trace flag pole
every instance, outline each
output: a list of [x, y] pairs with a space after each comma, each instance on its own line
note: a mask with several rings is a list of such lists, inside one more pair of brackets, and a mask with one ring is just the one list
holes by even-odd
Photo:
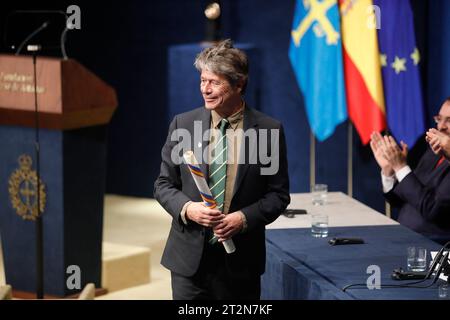
[[[385, 201], [385, 215], [389, 218], [391, 218], [392, 214], [391, 207], [390, 203], [387, 201]], [[389, 129], [387, 127], [384, 131], [384, 135], [390, 135]]]
[[352, 123], [349, 119], [348, 122], [348, 157], [347, 162], [348, 172], [347, 181], [347, 185], [348, 191], [347, 189], [348, 196], [353, 197], [353, 127]]
[[390, 204], [386, 201], [385, 202], [385, 213], [388, 218], [391, 218], [391, 208]]
[[310, 191], [312, 192], [313, 187], [315, 184], [316, 177], [315, 174], [316, 155], [315, 152], [315, 145], [316, 143], [314, 134], [313, 133], [311, 129], [310, 131]]

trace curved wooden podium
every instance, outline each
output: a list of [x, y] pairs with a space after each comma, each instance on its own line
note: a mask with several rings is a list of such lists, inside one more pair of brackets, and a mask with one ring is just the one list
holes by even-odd
[[[53, 58], [38, 58], [36, 64], [37, 72], [39, 120], [42, 128], [63, 130], [86, 127], [108, 123], [117, 105], [116, 91], [76, 61], [71, 59], [65, 60]], [[33, 66], [31, 57], [21, 56], [0, 55], [0, 125], [17, 125], [34, 127], [34, 95]]]
[[[40, 130], [40, 171], [45, 195], [45, 205], [42, 217], [44, 237], [44, 290], [46, 295], [67, 296], [78, 292], [88, 283], [94, 283], [97, 288], [101, 288], [101, 269], [103, 214], [103, 203], [106, 175], [106, 128], [118, 104], [115, 90], [76, 61], [44, 57], [38, 57], [36, 65], [37, 71], [37, 89]], [[33, 221], [26, 219], [36, 205], [36, 182], [30, 174], [35, 170], [35, 116], [33, 62], [30, 56], [0, 55], [0, 234], [4, 257], [6, 280], [16, 291], [35, 292], [36, 277], [35, 272], [35, 227]]]

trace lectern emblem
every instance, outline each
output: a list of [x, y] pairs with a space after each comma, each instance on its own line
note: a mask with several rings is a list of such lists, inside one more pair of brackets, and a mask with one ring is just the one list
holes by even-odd
[[46, 200], [45, 186], [40, 179], [39, 185], [40, 209], [38, 214], [37, 203], [37, 176], [36, 171], [32, 170], [32, 160], [30, 156], [25, 154], [20, 156], [18, 160], [19, 166], [11, 175], [9, 181], [9, 194], [11, 203], [17, 214], [26, 220], [35, 220], [44, 211]]

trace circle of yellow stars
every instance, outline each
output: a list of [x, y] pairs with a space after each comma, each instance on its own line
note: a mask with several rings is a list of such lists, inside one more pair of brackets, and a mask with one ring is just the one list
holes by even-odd
[[[406, 64], [407, 60], [406, 58], [401, 58], [396, 55], [393, 62], [389, 66], [394, 69], [396, 74], [398, 75], [402, 72], [406, 72], [407, 70]], [[420, 59], [420, 53], [419, 51], [416, 47], [413, 52], [409, 55], [415, 66], [419, 65]], [[380, 54], [380, 61], [381, 67], [388, 67], [387, 56], [386, 54]]]

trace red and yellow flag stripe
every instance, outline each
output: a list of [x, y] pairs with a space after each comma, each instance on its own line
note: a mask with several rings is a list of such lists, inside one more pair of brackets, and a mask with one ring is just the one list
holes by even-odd
[[381, 131], [386, 128], [384, 96], [377, 36], [377, 29], [370, 26], [370, 9], [373, 4], [372, 0], [339, 0], [341, 19], [344, 65], [348, 113], [363, 143], [366, 144], [370, 141], [370, 134], [374, 131]]

